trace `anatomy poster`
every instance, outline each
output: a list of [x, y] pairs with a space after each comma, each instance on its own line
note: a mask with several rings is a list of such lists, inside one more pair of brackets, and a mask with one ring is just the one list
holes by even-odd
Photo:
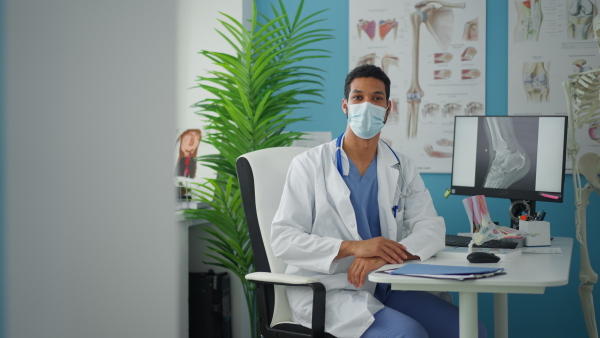
[[351, 69], [362, 64], [373, 64], [381, 67], [391, 79], [391, 91], [392, 111], [381, 136], [395, 151], [405, 153], [415, 160], [420, 171], [432, 173], [449, 173], [451, 169], [454, 119], [455, 115], [485, 115], [485, 32], [486, 8], [485, 1], [477, 0], [461, 1], [372, 0], [350, 2], [349, 64]]
[[[600, 67], [598, 45], [594, 39], [592, 20], [598, 13], [598, 0], [509, 0], [509, 44], [508, 113], [512, 115], [567, 115], [566, 97], [562, 84], [570, 74], [587, 72]], [[590, 147], [598, 149], [598, 144], [587, 136], [589, 128], [583, 128], [578, 131], [577, 139], [583, 141], [581, 153], [590, 151]], [[570, 161], [567, 161], [567, 168], [570, 168]]]
[[509, 114], [565, 115], [567, 109], [565, 96], [561, 83], [566, 80], [569, 74], [583, 72], [597, 68], [600, 64], [599, 52], [592, 30], [592, 19], [598, 12], [596, 0], [509, 0], [509, 82], [508, 86]]

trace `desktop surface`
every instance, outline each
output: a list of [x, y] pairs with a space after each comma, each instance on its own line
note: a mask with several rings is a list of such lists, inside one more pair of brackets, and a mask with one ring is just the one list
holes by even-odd
[[495, 263], [470, 263], [464, 258], [456, 258], [434, 257], [422, 262], [410, 262], [405, 264], [429, 264], [490, 267], [500, 267], [505, 269], [506, 274], [482, 279], [459, 281], [392, 275], [380, 271], [402, 266], [403, 264], [393, 264], [387, 265], [372, 273], [368, 277], [370, 281], [382, 283], [392, 283], [392, 289], [402, 290], [445, 291], [462, 292], [467, 291], [493, 293], [517, 293], [540, 294], [544, 293], [546, 287], [566, 285], [568, 282], [573, 243], [572, 238], [557, 237], [552, 242], [552, 247], [559, 247], [563, 253], [557, 254], [543, 254], [525, 253], [512, 259]]

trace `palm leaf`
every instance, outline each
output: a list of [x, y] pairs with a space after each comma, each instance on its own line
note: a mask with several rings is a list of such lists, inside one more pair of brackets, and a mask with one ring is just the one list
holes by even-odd
[[[209, 209], [185, 210], [186, 215], [191, 218], [203, 218], [213, 226], [203, 226], [206, 236], [202, 238], [209, 244], [206, 256], [213, 260], [205, 263], [229, 269], [241, 279], [250, 313], [254, 312], [253, 286], [243, 278], [245, 274], [253, 271], [253, 257], [249, 235], [243, 210], [235, 166], [235, 162], [239, 156], [252, 151], [271, 147], [288, 146], [295, 140], [302, 138], [303, 133], [285, 131], [291, 124], [307, 120], [305, 116], [296, 115], [295, 111], [318, 97], [322, 97], [322, 69], [299, 64], [305, 60], [328, 57], [328, 51], [313, 46], [332, 37], [327, 29], [315, 28], [323, 19], [317, 18], [323, 11], [304, 15], [304, 0], [299, 1], [295, 16], [291, 17], [282, 0], [277, 5], [272, 5], [273, 15], [269, 16], [257, 12], [255, 1], [249, 29], [234, 18], [224, 13], [219, 21], [223, 28], [216, 32], [232, 47], [233, 53], [205, 51], [198, 53], [217, 66], [218, 70], [209, 71], [206, 75], [197, 77], [197, 87], [207, 91], [212, 96], [192, 105], [200, 109], [198, 113], [206, 122], [206, 128], [211, 131], [204, 137], [203, 142], [212, 145], [219, 153], [199, 156], [198, 160], [205, 166], [215, 171], [216, 178], [206, 180], [191, 189], [195, 199], [209, 204]], [[255, 322], [251, 321], [255, 335]]]

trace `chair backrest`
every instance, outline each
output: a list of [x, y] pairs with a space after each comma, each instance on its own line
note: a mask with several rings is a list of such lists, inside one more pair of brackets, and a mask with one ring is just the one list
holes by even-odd
[[[271, 224], [279, 205], [287, 173], [291, 160], [297, 155], [309, 149], [304, 147], [278, 147], [259, 150], [240, 156], [237, 160], [236, 164], [244, 208], [249, 230], [254, 256], [255, 269], [259, 272], [265, 272], [284, 273], [287, 265], [281, 261], [275, 258], [271, 249], [270, 240]], [[291, 321], [291, 312], [284, 287], [275, 287], [274, 314], [271, 323], [273, 325], [282, 321]]]

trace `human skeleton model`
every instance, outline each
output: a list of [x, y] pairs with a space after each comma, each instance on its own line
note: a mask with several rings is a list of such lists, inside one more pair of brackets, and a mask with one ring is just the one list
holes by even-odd
[[506, 189], [515, 182], [523, 178], [528, 173], [531, 166], [531, 162], [528, 156], [519, 143], [514, 134], [512, 125], [510, 125], [510, 120], [494, 118], [486, 118], [487, 128], [485, 130], [493, 150], [489, 152], [491, 165], [485, 177], [483, 186], [486, 188], [495, 188]]
[[[593, 153], [586, 153], [577, 160], [580, 147], [575, 137], [575, 128], [580, 129], [587, 125], [593, 125], [600, 120], [600, 67], [587, 72], [570, 74], [567, 81], [562, 83], [567, 99], [567, 106], [569, 119], [568, 152], [572, 162], [576, 209], [575, 214], [576, 235], [580, 245], [580, 258], [581, 262], [579, 276], [580, 281], [579, 292], [589, 337], [598, 338], [593, 298], [592, 294], [593, 288], [598, 280], [598, 274], [594, 272], [591, 266], [587, 245], [586, 230], [586, 209], [589, 202], [589, 196], [595, 191], [600, 193], [600, 183], [598, 175], [600, 171], [600, 155]], [[593, 20], [594, 36], [600, 47], [600, 15]], [[587, 182], [582, 188], [580, 174], [584, 176]]]
[[597, 11], [594, 3], [590, 0], [572, 0], [570, 7], [569, 5], [568, 20], [568, 31], [570, 39], [581, 40], [586, 40], [592, 36], [592, 20]]
[[423, 22], [431, 34], [432, 34], [442, 51], [447, 50], [452, 39], [454, 15], [451, 8], [464, 8], [466, 3], [449, 3], [442, 1], [422, 1], [415, 5], [416, 11], [410, 15], [410, 19], [413, 35], [412, 68], [412, 73], [411, 82], [407, 94], [408, 111], [407, 128], [407, 136], [410, 138], [415, 138], [417, 134], [418, 115], [420, 103], [424, 93], [419, 84], [418, 76], [419, 56], [419, 47], [420, 27]]
[[539, 36], [539, 31], [543, 18], [541, 7], [541, 0], [515, 0], [515, 4], [518, 18], [516, 25], [514, 36], [514, 42], [531, 41], [537, 41]]

